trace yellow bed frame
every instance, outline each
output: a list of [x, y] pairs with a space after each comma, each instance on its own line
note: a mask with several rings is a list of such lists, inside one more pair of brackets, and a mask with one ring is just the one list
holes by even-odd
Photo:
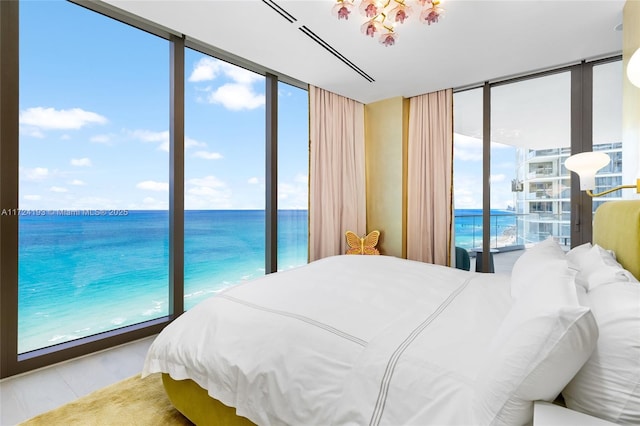
[[174, 407], [179, 411], [193, 423], [199, 426], [255, 426], [255, 424], [246, 418], [237, 415], [235, 408], [227, 406], [209, 396], [206, 390], [201, 387], [191, 380], [174, 380], [167, 374], [162, 374], [162, 380], [167, 394]]
[[613, 250], [619, 263], [640, 280], [640, 200], [624, 200], [604, 203], [598, 207], [594, 215], [593, 234], [593, 242], [609, 250]]
[[[594, 217], [594, 223], [593, 242], [616, 253], [617, 259], [625, 269], [629, 271], [640, 280], [640, 199], [631, 201], [613, 201], [602, 204], [597, 210]], [[163, 374], [162, 378], [164, 386], [169, 397], [174, 406], [191, 421], [197, 425], [236, 426], [246, 426], [255, 425], [249, 420], [236, 414], [235, 408], [229, 407], [210, 397], [206, 391], [191, 380], [174, 380], [167, 374]]]

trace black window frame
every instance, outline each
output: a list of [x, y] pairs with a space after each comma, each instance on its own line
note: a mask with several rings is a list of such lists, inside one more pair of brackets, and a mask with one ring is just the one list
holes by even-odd
[[[247, 69], [265, 76], [265, 117], [266, 183], [265, 198], [266, 230], [265, 270], [269, 273], [277, 271], [277, 168], [278, 94], [277, 85], [280, 81], [307, 91], [307, 84], [210, 46], [181, 34], [176, 33], [141, 18], [131, 16], [108, 4], [75, 0], [70, 2], [143, 31], [156, 35], [169, 41], [170, 92], [169, 243], [169, 312], [167, 316], [75, 340], [20, 354], [18, 352], [18, 217], [9, 215], [0, 217], [0, 334], [0, 379], [154, 335], [184, 312], [184, 189], [185, 49], [190, 48], [215, 58]], [[19, 97], [19, 1], [0, 1], [0, 120], [0, 208], [18, 210]]]
[[[485, 253], [490, 251], [491, 231], [490, 227], [491, 187], [489, 180], [491, 173], [491, 98], [492, 88], [569, 71], [571, 82], [571, 154], [593, 151], [593, 67], [610, 62], [622, 61], [622, 55], [614, 55], [538, 72], [530, 73], [514, 77], [492, 81], [487, 81], [482, 84], [468, 86], [454, 90], [454, 93], [482, 88], [483, 92], [482, 110], [483, 116], [483, 187], [483, 242], [482, 249]], [[584, 191], [580, 191], [578, 176], [572, 172], [570, 201], [572, 206], [570, 226], [571, 232], [571, 248], [592, 241], [592, 222], [593, 200]], [[490, 270], [490, 259], [488, 255], [482, 258], [482, 270], [486, 271]]]

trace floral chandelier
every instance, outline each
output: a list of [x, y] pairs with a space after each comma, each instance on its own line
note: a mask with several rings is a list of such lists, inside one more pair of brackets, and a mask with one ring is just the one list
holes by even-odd
[[[361, 0], [359, 7], [359, 11], [367, 20], [361, 27], [362, 33], [372, 38], [379, 37], [379, 42], [386, 46], [393, 46], [399, 37], [394, 28], [398, 24], [403, 24], [406, 19], [413, 15], [413, 11], [411, 6], [407, 5], [405, 0]], [[440, 0], [415, 0], [420, 9], [419, 20], [423, 23], [430, 25], [433, 23], [437, 23], [444, 10], [439, 7]], [[337, 16], [338, 20], [344, 19], [348, 20], [351, 13], [355, 7], [354, 0], [335, 0], [337, 1], [332, 10], [333, 15]]]

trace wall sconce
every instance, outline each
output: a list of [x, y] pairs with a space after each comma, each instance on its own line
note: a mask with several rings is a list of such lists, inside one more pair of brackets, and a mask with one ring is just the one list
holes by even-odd
[[640, 179], [637, 179], [636, 185], [623, 185], [598, 193], [591, 192], [595, 187], [595, 178], [596, 172], [610, 162], [610, 158], [607, 154], [600, 152], [585, 152], [569, 156], [565, 162], [565, 168], [578, 174], [580, 181], [580, 190], [585, 190], [588, 195], [592, 197], [596, 197], [608, 194], [615, 191], [626, 188], [635, 188], [636, 192], [640, 194]]
[[639, 47], [631, 57], [627, 65], [627, 76], [631, 83], [636, 87], [640, 88], [640, 49]]

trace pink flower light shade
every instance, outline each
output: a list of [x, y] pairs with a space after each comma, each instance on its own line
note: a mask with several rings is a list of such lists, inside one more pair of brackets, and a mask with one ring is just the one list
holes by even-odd
[[372, 20], [365, 22], [361, 27], [361, 32], [367, 36], [371, 37], [375, 37], [376, 33], [378, 33], [385, 29], [381, 22], [372, 19]]
[[343, 19], [348, 20], [350, 13], [354, 6], [353, 2], [349, 1], [339, 1], [334, 5], [332, 10], [332, 14], [338, 18], [338, 20]]
[[402, 24], [412, 13], [411, 7], [399, 3], [396, 7], [390, 10], [388, 17], [392, 22], [398, 22]]
[[420, 21], [429, 25], [433, 23], [437, 23], [442, 14], [443, 14], [444, 10], [438, 6], [440, 2], [435, 0], [433, 3], [429, 3], [430, 6], [422, 10], [420, 17]]
[[[403, 23], [413, 15], [412, 8], [407, 4], [410, 0], [361, 0], [359, 6], [360, 14], [367, 19], [361, 26], [361, 32], [366, 35], [373, 38], [381, 34], [378, 41], [385, 46], [394, 46], [399, 36], [395, 30], [395, 26]], [[433, 23], [437, 23], [445, 10], [439, 7], [440, 0], [411, 0], [419, 6], [420, 10], [419, 20], [429, 25]], [[333, 6], [332, 13], [340, 19], [348, 20], [350, 14], [354, 6], [354, 0], [336, 0], [338, 2]]]
[[360, 10], [363, 15], [368, 18], [375, 18], [379, 13], [377, 2], [376, 0], [362, 0], [360, 6]]
[[398, 34], [394, 32], [387, 32], [389, 33], [382, 34], [379, 40], [380, 43], [386, 47], [392, 46], [395, 44], [398, 37]]

